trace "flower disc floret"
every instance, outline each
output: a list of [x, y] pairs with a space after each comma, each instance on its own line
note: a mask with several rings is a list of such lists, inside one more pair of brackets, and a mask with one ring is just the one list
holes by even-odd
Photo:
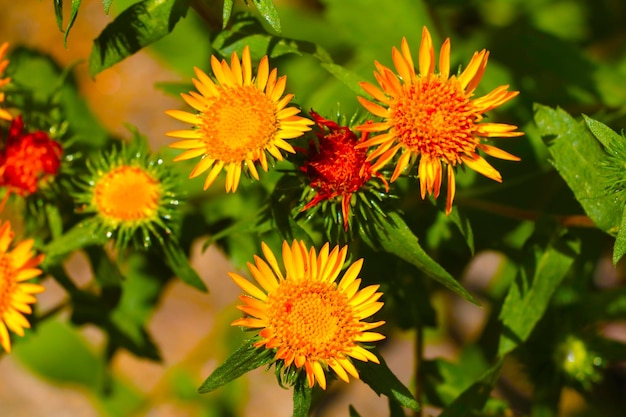
[[161, 193], [159, 182], [148, 173], [140, 168], [126, 165], [122, 165], [102, 176], [95, 184], [94, 203], [102, 215], [109, 218], [113, 221], [123, 222], [128, 221], [148, 221], [155, 218]]
[[379, 285], [372, 285], [359, 290], [361, 280], [358, 276], [362, 265], [362, 259], [350, 265], [339, 282], [336, 281], [346, 260], [347, 246], [330, 249], [327, 242], [317, 254], [314, 248], [307, 250], [303, 241], [295, 241], [290, 245], [284, 241], [282, 249], [282, 269], [269, 247], [263, 243], [262, 248], [266, 261], [255, 255], [255, 264], [247, 264], [258, 286], [235, 273], [228, 274], [247, 294], [240, 297], [244, 304], [238, 308], [246, 313], [246, 317], [236, 320], [231, 324], [260, 330], [256, 346], [275, 350], [275, 361], [281, 361], [281, 367], [298, 371], [304, 370], [310, 388], [317, 382], [321, 388], [326, 389], [326, 371], [331, 370], [341, 379], [348, 382], [348, 374], [359, 379], [359, 375], [351, 359], [379, 363], [378, 358], [360, 344], [384, 339], [382, 334], [368, 331], [382, 325], [382, 321], [372, 323], [363, 321], [381, 309], [384, 303], [378, 301], [382, 294], [378, 291]]
[[438, 197], [443, 179], [445, 167], [447, 179], [446, 214], [450, 213], [456, 189], [454, 167], [463, 164], [489, 178], [501, 182], [503, 177], [478, 152], [479, 150], [493, 157], [515, 161], [519, 158], [484, 142], [485, 139], [495, 137], [516, 137], [522, 135], [514, 125], [481, 122], [485, 113], [507, 102], [516, 96], [519, 92], [508, 90], [508, 85], [498, 87], [483, 97], [473, 98], [475, 90], [482, 78], [490, 54], [485, 50], [475, 53], [464, 71], [457, 75], [450, 75], [450, 40], [446, 39], [441, 48], [439, 59], [439, 72], [435, 73], [435, 52], [429, 31], [424, 26], [419, 52], [419, 73], [415, 69], [408, 43], [403, 37], [400, 50], [392, 48], [392, 58], [397, 73], [377, 62], [374, 75], [380, 87], [367, 82], [359, 83], [374, 100], [358, 97], [361, 104], [370, 112], [383, 121], [357, 126], [358, 130], [376, 134], [359, 146], [364, 148], [377, 147], [368, 155], [368, 160], [375, 161], [371, 169], [379, 170], [389, 163], [395, 156], [399, 155], [390, 179], [393, 183], [414, 161], [419, 160], [417, 170], [420, 182], [421, 197], [425, 199], [426, 193]]
[[37, 302], [34, 294], [44, 292], [44, 287], [38, 284], [27, 282], [41, 274], [41, 270], [36, 267], [43, 261], [43, 255], [35, 255], [32, 250], [34, 242], [31, 238], [18, 243], [12, 250], [8, 250], [13, 242], [14, 235], [9, 222], [5, 222], [0, 225], [0, 344], [6, 352], [11, 352], [11, 344], [9, 336], [9, 330], [18, 335], [23, 337], [25, 328], [30, 328], [30, 324], [24, 315], [32, 313], [31, 305]]
[[257, 163], [264, 171], [268, 171], [268, 153], [279, 161], [283, 159], [282, 151], [294, 153], [294, 149], [287, 141], [302, 135], [313, 122], [298, 115], [300, 109], [287, 106], [293, 97], [292, 93], [283, 96], [286, 85], [286, 76], [278, 77], [276, 68], [270, 71], [267, 55], [260, 60], [256, 77], [252, 76], [252, 66], [249, 48], [245, 46], [240, 60], [236, 52], [232, 53], [230, 65], [224, 60], [219, 61], [215, 56], [211, 56], [211, 66], [215, 81], [200, 69], [195, 68], [197, 79], [192, 79], [198, 91], [181, 95], [185, 102], [195, 109], [196, 113], [170, 109], [167, 114], [181, 121], [192, 125], [192, 130], [179, 130], [166, 133], [170, 136], [184, 139], [169, 145], [173, 148], [185, 150], [174, 161], [201, 158], [191, 173], [190, 179], [209, 171], [204, 183], [204, 190], [210, 187], [222, 170], [226, 170], [226, 192], [235, 192], [239, 185], [243, 164], [254, 179], [259, 180]]

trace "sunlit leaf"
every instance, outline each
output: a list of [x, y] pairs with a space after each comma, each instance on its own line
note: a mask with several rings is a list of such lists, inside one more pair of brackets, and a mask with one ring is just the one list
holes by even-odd
[[614, 205], [614, 197], [608, 194], [601, 185], [604, 181], [601, 164], [606, 161], [607, 157], [600, 144], [583, 123], [578, 121], [561, 109], [553, 109], [547, 106], [535, 105], [535, 121], [546, 144], [555, 167], [566, 182], [587, 214], [600, 229], [612, 233], [617, 231], [621, 222], [623, 206]]
[[440, 283], [466, 300], [478, 305], [476, 299], [453, 277], [440, 265], [425, 252], [419, 243], [418, 239], [409, 228], [401, 217], [396, 212], [390, 212], [385, 219], [381, 219], [381, 227], [375, 226], [363, 231], [362, 236], [366, 242], [375, 250], [382, 250], [393, 254], [415, 266], [427, 275]]
[[580, 241], [562, 232], [555, 232], [553, 236], [547, 238], [540, 236], [540, 241], [531, 240], [527, 249], [527, 255], [516, 279], [512, 284], [504, 301], [500, 315], [504, 327], [500, 338], [499, 353], [503, 355], [511, 351], [518, 345], [527, 340], [535, 326], [544, 314], [554, 292], [568, 272], [580, 250]]
[[281, 31], [280, 18], [272, 0], [251, 0], [255, 5], [261, 14], [275, 31], [279, 34]]
[[103, 0], [103, 6], [105, 13], [105, 14], [109, 14], [110, 8], [113, 1], [114, 0]]
[[103, 70], [117, 63], [138, 51], [144, 47], [162, 38], [172, 31], [180, 19], [185, 16], [189, 7], [190, 0], [144, 0], [132, 5], [117, 16], [100, 34], [94, 41], [94, 45], [90, 55], [89, 64], [90, 75], [94, 76]]

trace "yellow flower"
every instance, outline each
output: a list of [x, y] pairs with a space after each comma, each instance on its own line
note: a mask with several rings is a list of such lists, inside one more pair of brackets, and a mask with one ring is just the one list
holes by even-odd
[[382, 334], [368, 331], [382, 325], [383, 321], [371, 323], [362, 321], [382, 309], [383, 303], [378, 301], [382, 293], [377, 292], [379, 285], [372, 285], [359, 290], [361, 280], [358, 276], [363, 260], [359, 259], [348, 267], [339, 283], [335, 282], [346, 260], [347, 247], [336, 247], [330, 252], [328, 243], [323, 246], [318, 255], [313, 247], [308, 251], [303, 241], [294, 241], [291, 246], [287, 242], [283, 242], [282, 255], [284, 274], [271, 250], [263, 242], [262, 249], [267, 262], [255, 255], [255, 264], [248, 263], [248, 267], [259, 287], [235, 273], [228, 274], [247, 294], [239, 297], [246, 304], [238, 307], [248, 316], [235, 320], [232, 324], [261, 330], [255, 346], [276, 350], [275, 359], [282, 361], [281, 368], [285, 372], [305, 370], [309, 388], [317, 381], [321, 388], [326, 389], [325, 370], [332, 369], [338, 377], [347, 382], [349, 374], [356, 378], [360, 378], [350, 358], [378, 363], [377, 357], [358, 343], [363, 342], [373, 342], [385, 338]]
[[12, 251], [8, 250], [13, 240], [13, 234], [10, 223], [7, 221], [0, 225], [0, 343], [6, 352], [10, 352], [11, 346], [8, 329], [20, 336], [24, 336], [24, 328], [31, 328], [29, 323], [23, 315], [32, 313], [31, 304], [37, 302], [33, 294], [44, 292], [44, 287], [37, 284], [24, 282], [41, 274], [41, 270], [36, 267], [43, 261], [43, 255], [34, 256], [32, 249], [34, 241], [30, 239], [21, 242], [14, 247]]
[[297, 115], [301, 110], [287, 106], [293, 97], [293, 93], [282, 96], [286, 85], [286, 75], [278, 78], [276, 68], [270, 72], [267, 55], [261, 59], [256, 77], [252, 77], [252, 67], [249, 48], [245, 46], [240, 62], [237, 52], [232, 54], [230, 67], [225, 60], [219, 61], [215, 56], [211, 56], [211, 66], [217, 83], [196, 67], [193, 81], [199, 93], [182, 94], [183, 99], [198, 112], [194, 114], [178, 110], [168, 110], [167, 114], [194, 127], [190, 130], [169, 131], [168, 136], [185, 139], [169, 145], [174, 148], [187, 150], [174, 159], [177, 161], [201, 157], [189, 178], [197, 177], [208, 170], [208, 175], [204, 183], [205, 190], [211, 185], [222, 170], [226, 170], [226, 192], [235, 192], [239, 184], [243, 163], [253, 178], [259, 179], [256, 163], [267, 173], [268, 165], [266, 152], [278, 160], [283, 160], [281, 149], [294, 154], [294, 148], [286, 141], [302, 135], [313, 122]]
[[392, 58], [398, 75], [376, 61], [374, 74], [380, 88], [366, 82], [359, 83], [363, 89], [381, 104], [359, 97], [359, 101], [370, 112], [384, 120], [380, 122], [360, 125], [357, 130], [380, 133], [358, 146], [369, 147], [380, 145], [369, 155], [368, 160], [376, 160], [372, 167], [375, 172], [388, 163], [396, 154], [400, 154], [390, 181], [395, 181], [403, 171], [419, 157], [418, 171], [422, 200], [428, 192], [438, 198], [443, 176], [443, 166], [447, 167], [447, 189], [446, 214], [450, 213], [455, 193], [454, 166], [463, 164], [485, 176], [499, 182], [503, 181], [500, 173], [478, 154], [478, 150], [497, 158], [515, 161], [519, 158], [491, 145], [484, 143], [483, 138], [521, 136], [523, 132], [516, 132], [517, 126], [497, 123], [481, 123], [484, 113], [505, 103], [517, 95], [517, 91], [508, 91], [508, 85], [501, 86], [479, 98], [472, 98], [486, 68], [489, 52], [485, 50], [475, 53], [464, 71], [458, 75], [450, 75], [450, 40], [446, 39], [441, 48], [439, 59], [439, 73], [435, 73], [435, 52], [429, 31], [424, 26], [419, 53], [419, 75], [415, 69], [407, 41], [403, 38], [400, 49], [392, 48]]
[[132, 241], [146, 247], [150, 246], [154, 237], [161, 239], [171, 233], [170, 225], [179, 201], [174, 189], [178, 186], [176, 178], [164, 164], [162, 160], [148, 151], [147, 146], [140, 137], [136, 137], [131, 143], [122, 145], [120, 149], [112, 149], [89, 160], [87, 165], [88, 171], [80, 185], [81, 190], [76, 193], [75, 197], [82, 213], [94, 213], [94, 219], [99, 223], [101, 232], [114, 239], [119, 247], [124, 247]]
[[[5, 70], [9, 63], [8, 59], [3, 59], [8, 49], [9, 45], [6, 41], [0, 47], [0, 89], [6, 85], [10, 83], [11, 79], [7, 77], [8, 78], [1, 78]], [[0, 108], [0, 119], [8, 120], [12, 120], [12, 115], [4, 109]], [[2, 92], [0, 92], [0, 104], [4, 101], [6, 95]]]

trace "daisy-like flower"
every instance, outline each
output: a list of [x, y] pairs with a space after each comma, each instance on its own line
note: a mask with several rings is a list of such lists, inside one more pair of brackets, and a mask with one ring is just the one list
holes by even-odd
[[247, 316], [237, 320], [231, 324], [254, 329], [261, 329], [255, 346], [275, 350], [275, 360], [280, 362], [280, 369], [287, 372], [304, 370], [310, 388], [314, 386], [316, 380], [321, 388], [326, 389], [325, 371], [330, 369], [341, 379], [348, 382], [348, 374], [360, 378], [350, 359], [380, 363], [376, 356], [359, 344], [381, 340], [385, 337], [379, 333], [368, 331], [383, 325], [384, 321], [372, 322], [362, 321], [382, 309], [383, 303], [378, 300], [383, 293], [377, 292], [379, 285], [372, 285], [359, 290], [361, 280], [358, 276], [364, 260], [360, 259], [348, 267], [339, 283], [336, 282], [346, 258], [347, 246], [330, 249], [327, 242], [317, 254], [313, 247], [308, 251], [303, 241], [294, 241], [291, 245], [283, 242], [282, 253], [283, 271], [271, 250], [263, 242], [262, 249], [266, 261], [255, 255], [255, 264], [248, 263], [248, 267], [258, 286], [235, 273], [228, 274], [247, 294], [239, 297], [245, 304], [239, 307]]
[[32, 313], [31, 305], [35, 303], [36, 299], [33, 295], [44, 291], [44, 287], [38, 284], [27, 282], [27, 281], [40, 275], [42, 271], [36, 267], [43, 261], [43, 255], [34, 255], [32, 249], [34, 241], [30, 239], [18, 243], [13, 249], [9, 250], [14, 237], [9, 221], [0, 224], [0, 344], [6, 352], [11, 352], [11, 344], [8, 330], [23, 337], [25, 328], [30, 328], [30, 324], [23, 315]]
[[[6, 85], [10, 83], [11, 79], [7, 77], [6, 78], [2, 78], [4, 72], [9, 63], [9, 60], [5, 59], [5, 56], [9, 46], [8, 42], [4, 42], [0, 47], [0, 90]], [[8, 120], [12, 120], [12, 116], [9, 112], [4, 109], [0, 108], [0, 119]], [[4, 101], [5, 97], [4, 93], [0, 91], [0, 104]]]
[[6, 140], [0, 153], [0, 186], [8, 187], [9, 191], [15, 192], [23, 196], [36, 192], [42, 182], [56, 176], [60, 166], [62, 151], [61, 145], [49, 137], [45, 132], [39, 131], [28, 133], [24, 133], [24, 124], [20, 115], [13, 120]]
[[374, 176], [380, 178], [387, 189], [387, 184], [380, 174], [374, 173], [370, 162], [366, 161], [366, 150], [356, 148], [357, 143], [367, 140], [367, 132], [362, 133], [360, 139], [348, 126], [341, 126], [335, 122], [324, 118], [311, 110], [311, 114], [319, 128], [316, 134], [318, 138], [318, 143], [311, 143], [306, 159], [301, 168], [310, 181], [310, 185], [314, 193], [314, 197], [301, 209], [304, 211], [316, 206], [322, 201], [340, 199], [344, 230], [349, 230], [350, 208], [353, 195], [363, 188]]
[[[120, 150], [115, 149], [88, 161], [88, 172], [85, 182], [80, 185], [83, 190], [75, 196], [77, 203], [82, 205], [80, 209], [83, 213], [93, 213], [100, 224], [103, 232], [109, 237], [115, 236], [117, 246], [125, 246], [135, 238], [140, 239], [144, 247], [150, 246], [153, 237], [160, 238], [162, 233], [171, 233], [170, 224], [179, 201], [175, 192], [176, 181], [171, 172], [163, 164], [163, 160], [150, 154], [145, 143], [137, 138], [129, 146], [123, 145]], [[139, 230], [140, 236], [135, 235]]]
[[199, 69], [195, 68], [197, 79], [192, 80], [199, 93], [182, 94], [182, 97], [197, 113], [174, 110], [166, 111], [168, 115], [193, 126], [191, 130], [176, 130], [166, 135], [183, 139], [170, 145], [174, 148], [186, 150], [174, 159], [177, 161], [202, 157], [191, 173], [190, 179], [209, 171], [204, 184], [205, 190], [211, 185], [222, 170], [226, 170], [226, 192], [235, 192], [239, 184], [243, 165], [254, 179], [260, 180], [256, 165], [258, 162], [264, 171], [268, 171], [267, 153], [279, 160], [284, 159], [281, 150], [294, 153], [294, 148], [286, 141], [300, 136], [310, 129], [311, 120], [298, 116], [300, 109], [288, 106], [294, 94], [283, 95], [286, 84], [286, 75], [278, 78], [276, 69], [269, 70], [268, 56], [262, 57], [255, 78], [252, 74], [252, 67], [249, 48], [245, 46], [241, 61], [235, 51], [231, 57], [230, 66], [225, 60], [219, 61], [215, 56], [211, 56], [211, 66], [216, 82]]
[[457, 75], [450, 75], [450, 40], [446, 39], [441, 48], [439, 59], [439, 72], [435, 74], [435, 54], [432, 39], [428, 30], [424, 26], [419, 52], [419, 74], [415, 69], [407, 40], [403, 38], [400, 49], [392, 48], [392, 58], [398, 74], [377, 62], [374, 74], [380, 88], [366, 82], [360, 82], [361, 87], [379, 103], [359, 97], [360, 103], [371, 113], [381, 118], [382, 122], [360, 125], [357, 130], [378, 133], [359, 146], [366, 147], [379, 146], [368, 155], [368, 160], [376, 160], [372, 167], [375, 172], [386, 165], [396, 154], [400, 154], [390, 180], [395, 181], [405, 169], [419, 158], [417, 170], [420, 182], [421, 197], [425, 198], [426, 193], [438, 198], [445, 166], [447, 177], [446, 214], [450, 213], [455, 193], [454, 167], [463, 164], [485, 176], [498, 182], [502, 181], [500, 173], [478, 154], [479, 150], [493, 157], [517, 162], [519, 158], [484, 142], [484, 138], [522, 136], [523, 132], [516, 132], [517, 126], [498, 123], [481, 123], [485, 113], [507, 102], [517, 95], [517, 91], [508, 91], [508, 85], [501, 86], [479, 98], [472, 98], [486, 68], [489, 54], [485, 49], [475, 53], [464, 71]]

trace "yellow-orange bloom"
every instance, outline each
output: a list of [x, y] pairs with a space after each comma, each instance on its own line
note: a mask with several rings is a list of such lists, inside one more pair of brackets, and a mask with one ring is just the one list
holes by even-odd
[[516, 126], [498, 123], [481, 123], [484, 114], [508, 101], [517, 95], [518, 91], [508, 91], [508, 85], [501, 86], [479, 98], [472, 98], [486, 68], [489, 52], [485, 50], [475, 53], [464, 71], [457, 75], [450, 75], [450, 40], [446, 39], [441, 48], [439, 59], [439, 72], [435, 74], [435, 54], [432, 39], [428, 30], [424, 26], [419, 52], [419, 73], [416, 72], [407, 40], [403, 38], [400, 49], [392, 48], [392, 58], [398, 75], [376, 61], [374, 74], [380, 88], [366, 82], [360, 82], [361, 87], [379, 103], [359, 97], [361, 104], [374, 115], [382, 118], [382, 122], [360, 125], [357, 130], [379, 133], [358, 146], [363, 147], [379, 146], [369, 155], [368, 160], [376, 160], [371, 169], [377, 171], [389, 162], [396, 154], [400, 154], [390, 180], [394, 182], [406, 168], [419, 158], [418, 171], [422, 199], [427, 193], [438, 197], [442, 181], [444, 165], [447, 172], [447, 189], [446, 214], [450, 213], [455, 193], [454, 166], [463, 164], [485, 176], [499, 182], [503, 181], [500, 173], [478, 154], [478, 150], [497, 158], [515, 161], [519, 158], [484, 142], [483, 138], [520, 136]]
[[193, 125], [192, 130], [168, 131], [167, 135], [183, 139], [170, 145], [174, 148], [187, 150], [175, 158], [176, 161], [202, 157], [191, 173], [190, 178], [196, 177], [209, 170], [203, 189], [209, 188], [223, 168], [226, 172], [226, 192], [235, 191], [239, 185], [243, 163], [253, 178], [259, 179], [256, 163], [267, 173], [268, 165], [266, 152], [278, 160], [283, 160], [281, 150], [294, 153], [294, 148], [286, 141], [300, 136], [306, 131], [310, 130], [311, 120], [298, 116], [300, 109], [287, 106], [293, 97], [293, 93], [283, 96], [286, 84], [286, 76], [278, 77], [276, 68], [269, 71], [268, 56], [263, 57], [259, 64], [256, 78], [252, 74], [252, 66], [249, 48], [245, 46], [241, 61], [236, 52], [232, 53], [230, 66], [225, 60], [219, 61], [215, 56], [211, 56], [211, 66], [216, 83], [200, 69], [194, 68], [197, 78], [192, 80], [199, 93], [182, 94], [182, 98], [198, 112], [194, 114], [178, 110], [168, 110], [167, 114], [179, 120]]
[[[8, 42], [4, 42], [0, 47], [0, 89], [9, 83], [10, 83], [11, 79], [7, 77], [5, 78], [1, 78], [4, 72], [10, 61], [4, 58], [9, 46]], [[8, 120], [12, 120], [12, 116], [9, 112], [4, 109], [0, 108], [0, 119]], [[0, 104], [4, 101], [5, 97], [4, 93], [0, 91]]]
[[30, 314], [32, 310], [30, 305], [35, 303], [37, 299], [32, 295], [44, 291], [44, 287], [39, 284], [25, 282], [40, 275], [42, 271], [36, 267], [43, 261], [43, 255], [34, 256], [32, 249], [34, 241], [30, 239], [20, 242], [9, 252], [9, 247], [13, 240], [13, 234], [10, 223], [7, 221], [0, 225], [0, 344], [6, 352], [10, 352], [11, 346], [8, 329], [20, 336], [24, 336], [24, 328], [30, 328], [30, 324], [23, 314]]
[[303, 241], [294, 241], [291, 245], [283, 242], [282, 253], [283, 271], [271, 250], [263, 242], [262, 249], [266, 261], [255, 255], [255, 264], [248, 263], [248, 267], [258, 286], [235, 273], [228, 274], [247, 294], [239, 297], [245, 304], [238, 307], [248, 316], [235, 320], [232, 324], [260, 330], [259, 335], [260, 339], [254, 346], [275, 349], [275, 360], [283, 360], [284, 369], [304, 370], [310, 387], [317, 381], [321, 388], [326, 389], [325, 371], [331, 369], [341, 379], [348, 382], [348, 374], [359, 379], [359, 375], [350, 358], [380, 363], [375, 355], [360, 345], [361, 342], [373, 342], [385, 338], [382, 334], [368, 331], [385, 323], [381, 321], [372, 323], [362, 321], [382, 309], [383, 303], [378, 300], [383, 293], [377, 292], [379, 285], [372, 285], [359, 290], [361, 280], [358, 276], [364, 260], [360, 259], [350, 265], [339, 282], [336, 281], [345, 262], [348, 247], [336, 247], [330, 250], [327, 242], [317, 254], [313, 247], [308, 251]]

